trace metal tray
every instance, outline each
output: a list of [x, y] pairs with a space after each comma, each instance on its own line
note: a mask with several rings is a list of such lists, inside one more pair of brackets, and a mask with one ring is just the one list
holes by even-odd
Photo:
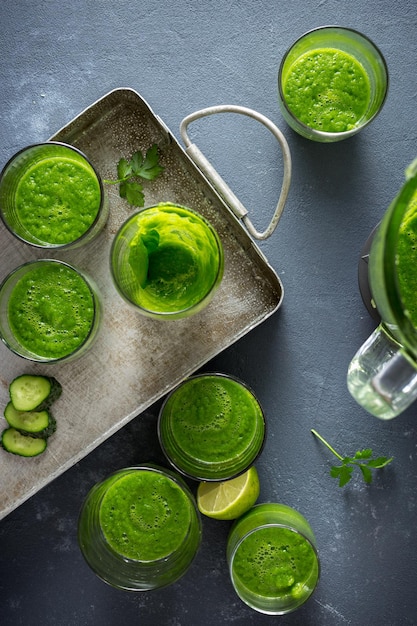
[[[130, 89], [115, 89], [93, 104], [51, 138], [75, 145], [87, 154], [104, 178], [115, 178], [116, 165], [121, 156], [128, 157], [137, 149], [146, 150], [154, 141], [158, 144], [165, 169], [161, 177], [144, 187], [146, 205], [168, 200], [192, 207], [207, 217], [218, 231], [225, 249], [225, 271], [222, 284], [207, 308], [191, 318], [169, 322], [149, 319], [140, 315], [121, 299], [112, 284], [109, 269], [109, 251], [114, 232], [133, 210], [119, 197], [117, 187], [108, 187], [110, 200], [110, 217], [104, 231], [86, 247], [73, 251], [47, 253], [50, 258], [61, 258], [87, 271], [93, 276], [101, 290], [104, 310], [102, 326], [97, 341], [88, 353], [75, 362], [50, 365], [32, 364], [14, 355], [0, 341], [0, 407], [4, 407], [9, 399], [8, 385], [15, 376], [24, 373], [43, 373], [55, 376], [63, 385], [63, 393], [53, 407], [58, 427], [44, 454], [32, 459], [19, 458], [0, 450], [0, 519], [86, 455], [107, 438], [169, 391], [182, 380], [272, 315], [280, 306], [283, 296], [282, 283], [240, 221], [164, 124], [137, 93]], [[0, 225], [0, 280], [17, 265], [32, 259], [45, 257], [45, 253], [19, 242]], [[0, 416], [0, 428], [7, 426], [4, 418]]]

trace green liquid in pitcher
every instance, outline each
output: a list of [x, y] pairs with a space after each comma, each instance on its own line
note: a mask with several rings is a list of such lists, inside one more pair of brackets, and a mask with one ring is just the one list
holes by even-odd
[[408, 207], [406, 215], [400, 227], [397, 247], [396, 266], [400, 292], [403, 305], [406, 314], [409, 318], [415, 328], [417, 329], [417, 190], [412, 197]]
[[100, 508], [100, 525], [106, 539], [114, 551], [130, 559], [148, 562], [165, 558], [180, 548], [188, 536], [192, 517], [192, 509], [188, 497], [176, 483], [165, 475], [144, 470], [139, 470], [123, 475], [112, 484], [104, 495]]

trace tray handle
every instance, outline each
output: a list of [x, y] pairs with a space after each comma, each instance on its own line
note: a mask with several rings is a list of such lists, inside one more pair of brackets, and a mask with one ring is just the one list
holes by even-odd
[[[218, 105], [194, 112], [183, 119], [180, 125], [180, 133], [188, 154], [199, 168], [203, 172], [219, 194], [223, 197], [238, 218], [242, 219], [249, 233], [258, 240], [265, 240], [273, 233], [282, 214], [288, 195], [291, 179], [291, 157], [289, 147], [283, 134], [268, 118], [254, 110], [245, 107], [233, 105]], [[278, 141], [282, 150], [284, 171], [281, 191], [275, 211], [268, 227], [262, 232], [257, 231], [248, 216], [248, 212], [233, 192], [195, 144], [191, 143], [187, 133], [188, 124], [200, 118], [222, 112], [229, 112], [241, 114], [251, 117], [258, 121], [271, 131]]]

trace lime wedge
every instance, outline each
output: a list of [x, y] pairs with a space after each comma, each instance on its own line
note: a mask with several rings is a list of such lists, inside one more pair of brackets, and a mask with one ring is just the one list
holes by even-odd
[[260, 490], [259, 477], [256, 469], [253, 465], [247, 472], [231, 480], [220, 482], [201, 482], [198, 487], [197, 494], [197, 501], [198, 507], [201, 513], [209, 517], [221, 520], [232, 520], [239, 517], [254, 505], [259, 495]]

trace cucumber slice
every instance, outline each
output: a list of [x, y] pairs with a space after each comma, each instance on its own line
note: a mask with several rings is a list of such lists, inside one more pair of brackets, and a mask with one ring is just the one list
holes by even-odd
[[9, 391], [11, 400], [15, 409], [19, 411], [41, 411], [48, 408], [60, 395], [62, 391], [61, 385], [55, 378], [46, 376], [34, 375], [21, 375], [13, 380], [9, 387]]
[[44, 452], [47, 446], [47, 440], [40, 438], [34, 438], [30, 436], [24, 436], [17, 430], [13, 428], [9, 428], [4, 430], [1, 437], [1, 445], [7, 452], [24, 457], [34, 457]]
[[4, 416], [10, 427], [14, 428], [24, 435], [29, 435], [33, 437], [38, 437], [47, 438], [55, 432], [56, 428], [56, 421], [49, 410], [37, 411], [20, 411], [16, 410], [11, 401], [7, 405], [4, 412]]

